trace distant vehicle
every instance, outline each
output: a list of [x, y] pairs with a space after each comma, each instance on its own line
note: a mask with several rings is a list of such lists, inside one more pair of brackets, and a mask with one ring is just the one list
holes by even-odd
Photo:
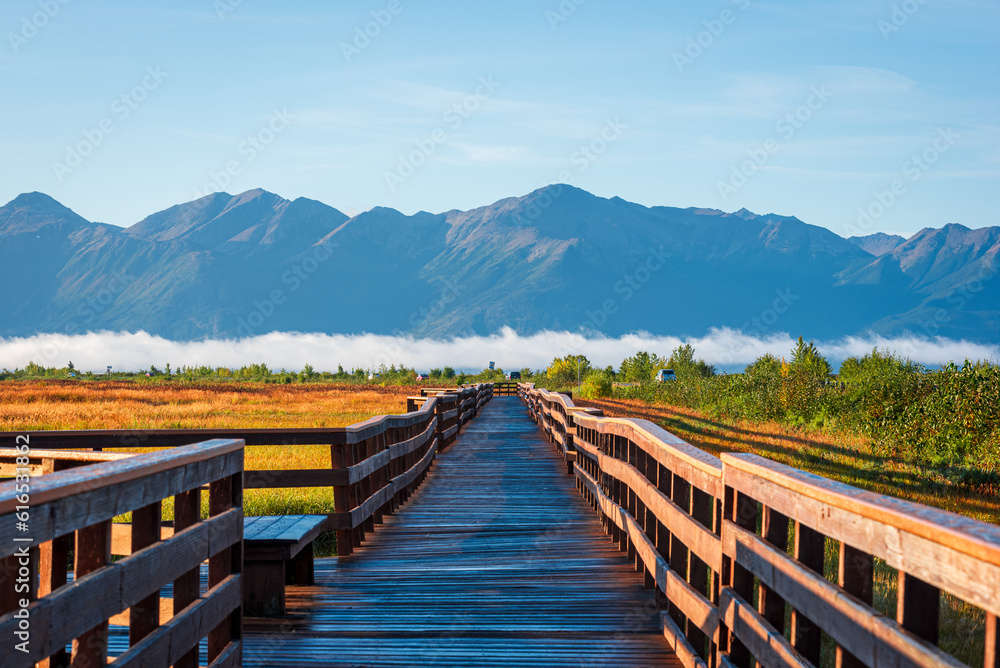
[[655, 378], [656, 382], [672, 381], [677, 379], [675, 373], [672, 369], [660, 369], [657, 373]]
[[419, 374], [415, 377], [417, 381], [427, 380], [430, 378], [428, 374]]
[[513, 371], [508, 374], [508, 379], [512, 381], [517, 381], [521, 380], [521, 376], [520, 372], [516, 371]]

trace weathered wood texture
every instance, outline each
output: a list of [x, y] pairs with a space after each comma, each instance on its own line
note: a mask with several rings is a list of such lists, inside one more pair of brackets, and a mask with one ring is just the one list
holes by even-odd
[[[753, 659], [766, 666], [818, 665], [824, 635], [836, 641], [838, 666], [959, 666], [957, 661], [937, 648], [940, 592], [947, 592], [987, 611], [985, 666], [998, 667], [996, 615], [1000, 613], [1000, 527], [845, 485], [749, 454], [723, 454], [721, 460], [699, 450], [645, 420], [600, 418], [580, 411], [568, 397], [521, 384], [519, 393], [532, 415], [567, 460], [574, 462], [579, 489], [600, 515], [608, 532], [662, 596], [665, 604], [664, 632], [686, 664], [750, 666]], [[880, 558], [900, 572], [897, 618], [887, 618], [872, 607], [873, 559]], [[824, 573], [826, 540], [839, 542], [840, 558], [837, 573]]]
[[[184, 665], [185, 656], [197, 650], [200, 640], [208, 637], [207, 660], [224, 659], [239, 664], [241, 650], [242, 484], [244, 453], [242, 440], [218, 440], [56, 472], [30, 479], [30, 491], [18, 487], [18, 481], [0, 484], [0, 556], [28, 565], [41, 585], [25, 596], [32, 635], [22, 651], [0, 652], [0, 666], [65, 665], [104, 665], [109, 655], [110, 622], [128, 621], [127, 648], [114, 665]], [[204, 486], [209, 486], [210, 518], [178, 524], [178, 533], [164, 537], [160, 525], [162, 500], [198, 492]], [[161, 603], [161, 589], [195, 570], [208, 558], [210, 565], [210, 590], [199, 596], [196, 588], [182, 606], [172, 608]], [[112, 519], [126, 512], [134, 513], [128, 557], [112, 562]], [[23, 626], [19, 611], [8, 610], [0, 619], [0, 634], [13, 639]], [[19, 546], [34, 546], [30, 558], [19, 555]], [[73, 570], [68, 572], [68, 547], [74, 549]], [[15, 580], [6, 580], [0, 586], [13, 589]], [[183, 508], [178, 508], [178, 518], [186, 516]], [[213, 647], [212, 637], [221, 639]]]
[[291, 588], [286, 595], [290, 618], [279, 623], [255, 619], [246, 621], [244, 666], [581, 666], [630, 666], [679, 665], [661, 631], [659, 609], [630, 562], [609, 542], [575, 490], [571, 479], [561, 474], [561, 461], [545, 443], [516, 398], [497, 398], [484, 407], [478, 419], [467, 425], [454, 445], [437, 459], [427, 481], [404, 508], [384, 521], [387, 525], [350, 558], [316, 559], [316, 586]]

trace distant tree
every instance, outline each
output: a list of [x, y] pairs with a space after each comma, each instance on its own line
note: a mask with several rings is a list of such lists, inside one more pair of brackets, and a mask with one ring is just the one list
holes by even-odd
[[568, 355], [562, 358], [555, 358], [546, 371], [547, 378], [551, 382], [558, 385], [576, 384], [579, 379], [583, 379], [591, 369], [591, 365], [588, 359], [583, 355]]
[[707, 363], [703, 360], [695, 358], [695, 350], [691, 344], [684, 344], [674, 349], [664, 368], [668, 368], [673, 369], [679, 378], [686, 377], [709, 377], [715, 375], [715, 368]]
[[429, 373], [429, 377], [432, 378], [437, 379], [441, 377], [442, 373], [441, 369], [440, 369], [434, 368], [436, 369], [431, 369]]
[[620, 379], [624, 382], [644, 382], [652, 380], [658, 368], [664, 368], [667, 363], [666, 360], [648, 352], [640, 351], [634, 355], [623, 360], [620, 367]]
[[442, 372], [442, 378], [449, 380], [455, 377], [456, 373], [454, 369], [449, 366], [445, 366]]
[[811, 376], [826, 378], [831, 374], [831, 367], [829, 363], [822, 355], [813, 342], [805, 343], [803, 337], [800, 336], [793, 351], [790, 366], [792, 370], [799, 371]]

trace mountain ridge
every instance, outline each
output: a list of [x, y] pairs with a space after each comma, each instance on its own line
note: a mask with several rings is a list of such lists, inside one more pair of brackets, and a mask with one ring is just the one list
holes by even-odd
[[[493, 333], [508, 325], [523, 333], [560, 329], [622, 335], [639, 330], [697, 337], [713, 327], [749, 328], [761, 335], [785, 330], [824, 339], [870, 332], [887, 335], [950, 336], [986, 341], [1000, 340], [1000, 291], [988, 289], [1000, 254], [1000, 227], [970, 228], [953, 224], [918, 232], [909, 239], [881, 234], [846, 239], [792, 216], [699, 208], [647, 207], [617, 197], [603, 198], [562, 183], [472, 209], [409, 215], [381, 206], [351, 217], [319, 201], [303, 198], [289, 200], [259, 188], [237, 194], [219, 193], [157, 212], [125, 229], [87, 221], [44, 193], [25, 193], [0, 208], [0, 279], [13, 288], [0, 298], [0, 310], [11, 315], [0, 326], [0, 337], [55, 331], [139, 330], [181, 340], [255, 335], [273, 331], [318, 331], [332, 333], [405, 333], [419, 337]], [[794, 295], [793, 305], [770, 317], [778, 294]], [[99, 310], [81, 307], [99, 298], [109, 302]]]

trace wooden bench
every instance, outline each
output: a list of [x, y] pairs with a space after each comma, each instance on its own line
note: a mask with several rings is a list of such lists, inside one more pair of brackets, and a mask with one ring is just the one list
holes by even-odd
[[248, 616], [283, 616], [286, 608], [285, 584], [310, 585], [314, 583], [313, 542], [328, 518], [324, 515], [288, 515], [274, 516], [246, 517], [244, 521], [244, 614]]

